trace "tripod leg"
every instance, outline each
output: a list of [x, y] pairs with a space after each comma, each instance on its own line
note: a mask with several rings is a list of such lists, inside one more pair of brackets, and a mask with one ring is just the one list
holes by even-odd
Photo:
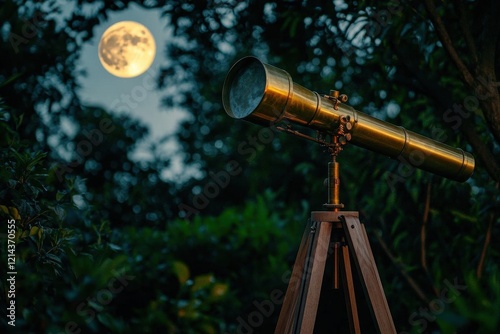
[[348, 247], [345, 245], [341, 247], [342, 260], [342, 271], [341, 269], [343, 285], [345, 290], [345, 298], [346, 304], [349, 323], [350, 332], [353, 334], [360, 334], [360, 326], [357, 308], [353, 279], [349, 253]]
[[311, 226], [309, 223], [304, 232], [295, 260], [291, 277], [287, 289], [276, 328], [274, 334], [291, 333], [291, 332], [296, 315], [297, 306], [299, 301], [299, 297], [301, 290], [301, 277], [304, 270], [305, 260], [312, 241], [311, 230]]
[[396, 333], [393, 321], [381, 282], [365, 229], [356, 216], [340, 216], [340, 217], [347, 241], [355, 264], [359, 273], [360, 279], [369, 301], [370, 310], [374, 316], [380, 333]]
[[319, 231], [318, 236], [315, 240], [309, 259], [310, 273], [305, 271], [304, 276], [305, 286], [305, 301], [301, 301], [302, 307], [300, 329], [299, 334], [313, 333], [320, 296], [323, 279], [330, 241], [332, 230], [332, 224], [328, 222], [319, 222]]
[[291, 280], [288, 287], [275, 332], [277, 334], [312, 334], [314, 328], [324, 272], [332, 230], [332, 224], [328, 222], [313, 222], [311, 232], [305, 241], [302, 242], [294, 267]]

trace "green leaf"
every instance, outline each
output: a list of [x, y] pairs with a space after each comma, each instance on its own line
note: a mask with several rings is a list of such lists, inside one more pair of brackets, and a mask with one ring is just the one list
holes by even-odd
[[37, 235], [39, 231], [39, 227], [35, 226], [33, 226], [30, 230], [29, 236]]
[[183, 262], [181, 261], [174, 261], [172, 265], [173, 271], [176, 275], [181, 285], [184, 285], [187, 281], [189, 279], [190, 273], [188, 266]]
[[194, 283], [191, 289], [194, 293], [196, 291], [207, 287], [214, 282], [214, 278], [212, 274], [206, 274], [204, 275], [200, 275], [194, 278]]
[[16, 125], [15, 123], [16, 130], [18, 130], [22, 123], [24, 119], [24, 113], [22, 113], [19, 118], [19, 119], [16, 120]]
[[66, 194], [65, 192], [57, 191], [56, 196], [56, 201], [60, 201]]
[[58, 263], [56, 264], [60, 264], [61, 263], [61, 259], [57, 256], [53, 254], [49, 253], [47, 253], [46, 256], [52, 261]]

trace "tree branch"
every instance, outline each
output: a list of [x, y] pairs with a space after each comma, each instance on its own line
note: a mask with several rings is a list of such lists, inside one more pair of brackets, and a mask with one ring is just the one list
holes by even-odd
[[429, 214], [430, 208], [431, 186], [431, 182], [429, 182], [427, 186], [426, 197], [424, 212], [422, 220], [421, 233], [420, 232], [421, 240], [421, 263], [423, 268], [428, 275], [428, 271], [426, 259], [426, 229], [428, 221]]
[[482, 33], [480, 37], [479, 62], [476, 72], [477, 77], [476, 84], [472, 87], [477, 96], [485, 96], [480, 101], [483, 108], [483, 112], [489, 127], [497, 142], [500, 143], [500, 97], [498, 89], [498, 83], [496, 83], [496, 75], [495, 66], [498, 41], [500, 34], [500, 26], [498, 23], [498, 16], [500, 13], [500, 6], [498, 1], [493, 1], [485, 7], [483, 20], [484, 24]]
[[389, 258], [394, 265], [398, 268], [403, 276], [404, 277], [420, 299], [427, 304], [429, 300], [423, 291], [412, 277], [408, 273], [404, 268], [404, 265], [399, 261], [396, 258], [391, 252], [389, 248], [385, 242], [381, 237], [379, 233], [374, 233], [383, 250]]
[[463, 80], [470, 88], [476, 96], [487, 96], [487, 99], [479, 99], [483, 109], [483, 113], [488, 122], [488, 127], [491, 131], [496, 141], [500, 144], [500, 96], [496, 87], [491, 87], [491, 82], [496, 81], [495, 70], [496, 48], [500, 33], [500, 25], [498, 25], [498, 15], [500, 11], [500, 6], [498, 2], [492, 2], [490, 7], [487, 6], [482, 12], [484, 15], [482, 33], [479, 37], [479, 49], [476, 48], [476, 44], [467, 23], [469, 22], [467, 13], [462, 2], [458, 1], [455, 3], [458, 8], [459, 16], [463, 23], [460, 24], [465, 41], [471, 53], [472, 61], [474, 65], [472, 73], [465, 65], [459, 56], [454, 46], [443, 22], [437, 13], [435, 5], [433, 0], [425, 0], [427, 10], [441, 42], [446, 51], [456, 66]]
[[[487, 251], [490, 244], [492, 231], [493, 223], [495, 220], [495, 215], [493, 211], [492, 211], [490, 215], [490, 216], [484, 242], [480, 258], [477, 268], [476, 274], [478, 279], [481, 279], [485, 260]], [[500, 182], [496, 182], [496, 189], [500, 188], [499, 187]]]
[[459, 71], [463, 79], [471, 88], [474, 82], [474, 78], [460, 58], [454, 47], [450, 37], [441, 19], [437, 13], [433, 0], [425, 0], [425, 3], [432, 22], [440, 38], [441, 43], [455, 64]]
[[498, 1], [490, 1], [491, 7], [483, 11], [483, 18], [484, 26], [479, 40], [480, 44], [479, 54], [480, 54], [479, 64], [482, 71], [494, 75], [495, 71], [495, 56], [497, 44], [500, 33], [500, 26], [498, 23], [498, 18], [500, 7]]
[[488, 173], [495, 182], [500, 182], [500, 166], [497, 164], [495, 156], [492, 153], [487, 146], [478, 135], [472, 125], [468, 122], [464, 122], [461, 126], [460, 129], [466, 139], [470, 144], [474, 151], [476, 156], [483, 164]]
[[[403, 56], [400, 50], [392, 45], [392, 51], [397, 56], [404, 68], [406, 68], [419, 84], [416, 88], [436, 101], [443, 109], [443, 120], [444, 118], [444, 111], [457, 104], [453, 102], [450, 92], [443, 88], [434, 81], [424, 75], [425, 71], [423, 71], [413, 64], [411, 58]], [[495, 157], [488, 147], [488, 146], [480, 137], [471, 122], [460, 118], [460, 122], [458, 128], [472, 147], [475, 153], [475, 156], [482, 162], [491, 178], [497, 182], [500, 182], [500, 168]]]
[[464, 6], [463, 2], [459, 0], [454, 1], [456, 7], [458, 8], [458, 13], [459, 21], [461, 22], [460, 27], [462, 31], [467, 47], [470, 52], [473, 64], [476, 66], [478, 65], [478, 57], [476, 44], [471, 32], [470, 27], [470, 17]]

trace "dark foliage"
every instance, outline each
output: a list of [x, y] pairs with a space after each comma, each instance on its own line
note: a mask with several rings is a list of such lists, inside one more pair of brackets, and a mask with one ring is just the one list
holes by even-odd
[[[499, 174], [500, 102], [498, 86], [499, 5], [493, 1], [446, 2], [388, 1], [220, 1], [69, 1], [74, 9], [64, 17], [58, 1], [6, 1], [0, 7], [2, 65], [0, 69], [0, 215], [3, 226], [15, 220], [15, 232], [0, 240], [1, 254], [9, 254], [9, 239], [16, 242], [16, 329], [24, 333], [62, 333], [141, 332], [198, 333], [273, 332], [280, 304], [271, 298], [284, 289], [300, 236], [310, 210], [321, 210], [327, 194], [323, 182], [330, 156], [317, 145], [292, 136], [228, 118], [221, 105], [223, 78], [232, 64], [243, 55], [254, 55], [289, 72], [294, 81], [321, 94], [335, 88], [350, 96], [348, 103], [361, 111], [448, 144], [474, 152], [477, 164], [473, 178], [461, 184], [411, 168], [402, 160], [392, 160], [349, 144], [341, 154], [341, 198], [348, 210], [359, 210], [369, 236], [397, 329], [404, 332], [495, 333], [500, 329], [497, 313], [500, 307], [499, 258]], [[130, 154], [148, 135], [148, 129], [134, 118], [95, 106], [85, 106], [79, 101], [76, 64], [82, 45], [93, 37], [93, 28], [106, 20], [111, 12], [127, 9], [131, 3], [162, 12], [176, 32], [165, 53], [171, 61], [157, 75], [158, 88], [164, 93], [164, 108], [182, 107], [190, 113], [176, 134], [186, 168], [196, 168], [200, 175], [179, 182], [165, 181], [160, 174], [172, 161], [158, 153], [158, 147], [148, 148], [154, 161], [135, 161]], [[2, 326], [8, 327], [9, 284], [7, 271], [0, 272]], [[63, 131], [62, 124], [69, 121], [76, 128], [73, 134]]]

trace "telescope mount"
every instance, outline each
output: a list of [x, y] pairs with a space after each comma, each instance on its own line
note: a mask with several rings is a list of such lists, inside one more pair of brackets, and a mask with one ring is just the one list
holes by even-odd
[[[327, 134], [331, 136], [331, 142], [324, 140], [324, 134], [319, 133], [316, 139], [286, 127], [277, 127], [281, 130], [319, 143], [327, 148], [333, 159], [328, 165], [328, 202], [324, 204], [326, 211], [313, 211], [302, 238], [277, 324], [275, 334], [313, 334], [319, 306], [327, 260], [333, 261], [333, 289], [343, 289], [350, 333], [361, 333], [364, 325], [360, 320], [354, 277], [357, 274], [377, 332], [385, 334], [396, 333], [393, 321], [370, 246], [364, 225], [359, 221], [359, 213], [355, 211], [341, 211], [344, 206], [340, 201], [339, 190], [340, 184], [338, 156], [351, 137], [349, 132], [351, 125], [348, 116], [340, 116], [337, 132]], [[338, 104], [347, 100], [347, 96], [339, 95], [337, 91], [332, 91], [328, 97], [336, 108]], [[352, 265], [358, 270], [353, 271]]]

